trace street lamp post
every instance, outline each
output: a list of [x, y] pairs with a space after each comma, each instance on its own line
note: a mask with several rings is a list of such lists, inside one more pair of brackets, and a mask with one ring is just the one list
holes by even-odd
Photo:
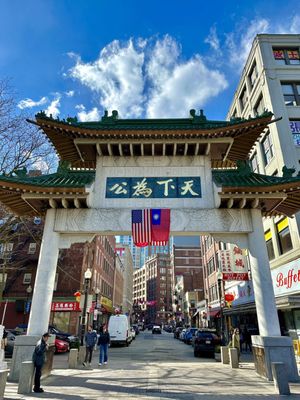
[[100, 290], [97, 286], [95, 290], [95, 311], [93, 312], [96, 312], [96, 319], [94, 319], [93, 324], [94, 325], [93, 328], [97, 330], [98, 330], [98, 314], [99, 316], [98, 311], [98, 298], [100, 291]]
[[217, 275], [218, 283], [218, 287], [220, 306], [220, 334], [221, 340], [224, 339], [223, 319], [223, 313], [222, 296], [222, 277], [223, 279], [222, 273], [220, 270]]
[[88, 267], [84, 274], [84, 301], [83, 312], [81, 322], [81, 346], [83, 346], [84, 337], [86, 328], [86, 321], [87, 305], [88, 295], [90, 280], [92, 276], [92, 272], [91, 271]]

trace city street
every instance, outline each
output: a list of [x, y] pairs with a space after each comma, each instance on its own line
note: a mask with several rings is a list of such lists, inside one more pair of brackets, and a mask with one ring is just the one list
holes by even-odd
[[[109, 350], [109, 365], [98, 367], [98, 350], [94, 355], [91, 369], [83, 367], [76, 370], [67, 370], [67, 354], [55, 355], [54, 368], [52, 375], [41, 383], [46, 393], [21, 396], [17, 394], [17, 386], [11, 383], [7, 384], [5, 399], [34, 399], [39, 398], [57, 400], [64, 399], [68, 400], [95, 399], [116, 399], [120, 398], [129, 399], [188, 399], [215, 400], [264, 399], [280, 399], [280, 395], [275, 395], [273, 384], [265, 381], [256, 376], [253, 364], [249, 355], [243, 357], [240, 369], [236, 370], [217, 362], [213, 359], [199, 358], [193, 358], [193, 348], [173, 338], [173, 334], [163, 332], [162, 335], [152, 335], [151, 330], [140, 333], [129, 347], [114, 347]], [[300, 385], [291, 385], [292, 399], [300, 399]]]

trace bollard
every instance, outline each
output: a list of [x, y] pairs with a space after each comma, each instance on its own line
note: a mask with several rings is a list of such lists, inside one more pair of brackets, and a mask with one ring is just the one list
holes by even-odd
[[21, 394], [28, 394], [32, 392], [33, 383], [34, 371], [34, 366], [32, 361], [25, 361], [21, 363], [20, 374], [18, 388], [18, 393]]
[[238, 351], [236, 348], [230, 348], [229, 351], [229, 356], [231, 368], [239, 368]]
[[3, 399], [4, 397], [5, 388], [7, 379], [7, 377], [9, 370], [7, 369], [3, 369], [5, 370], [0, 370], [0, 399]]
[[272, 362], [271, 365], [274, 383], [275, 390], [281, 395], [290, 395], [290, 390], [288, 380], [285, 363], [281, 362]]
[[221, 362], [224, 364], [229, 364], [229, 347], [225, 346], [222, 346], [220, 347], [221, 351]]
[[78, 357], [78, 349], [71, 349], [69, 353], [68, 362], [69, 368], [74, 369], [77, 367]]
[[85, 346], [80, 346], [79, 350], [78, 359], [78, 364], [81, 365], [84, 361], [85, 360], [86, 348]]

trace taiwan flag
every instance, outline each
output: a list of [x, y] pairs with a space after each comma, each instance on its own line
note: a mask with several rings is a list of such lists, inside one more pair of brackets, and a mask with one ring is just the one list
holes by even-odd
[[143, 210], [132, 210], [132, 234], [135, 245], [139, 247], [143, 247], [149, 245], [159, 246], [163, 246], [167, 245], [169, 239], [170, 227], [170, 209], [145, 209]]
[[151, 209], [151, 245], [158, 246], [166, 246], [169, 240], [170, 228], [170, 209]]

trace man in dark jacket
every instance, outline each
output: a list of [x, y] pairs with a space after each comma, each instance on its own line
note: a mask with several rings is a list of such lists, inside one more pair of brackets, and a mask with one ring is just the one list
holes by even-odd
[[86, 353], [85, 360], [83, 364], [85, 366], [86, 366], [88, 361], [89, 365], [91, 364], [92, 356], [94, 348], [97, 342], [97, 335], [95, 331], [93, 331], [91, 326], [88, 326], [88, 331], [85, 335]]
[[99, 366], [101, 366], [103, 362], [103, 360], [105, 365], [106, 365], [108, 360], [108, 346], [110, 342], [110, 336], [108, 331], [107, 330], [106, 326], [105, 324], [102, 328], [101, 332], [100, 330], [100, 335], [98, 340], [98, 344], [100, 349], [99, 360]]
[[42, 369], [43, 365], [45, 361], [45, 353], [47, 349], [47, 342], [49, 337], [49, 333], [44, 333], [44, 334], [41, 339], [37, 344], [33, 353], [32, 360], [34, 364], [35, 368], [34, 387], [33, 391], [37, 393], [41, 393], [45, 391], [40, 387], [40, 381]]

